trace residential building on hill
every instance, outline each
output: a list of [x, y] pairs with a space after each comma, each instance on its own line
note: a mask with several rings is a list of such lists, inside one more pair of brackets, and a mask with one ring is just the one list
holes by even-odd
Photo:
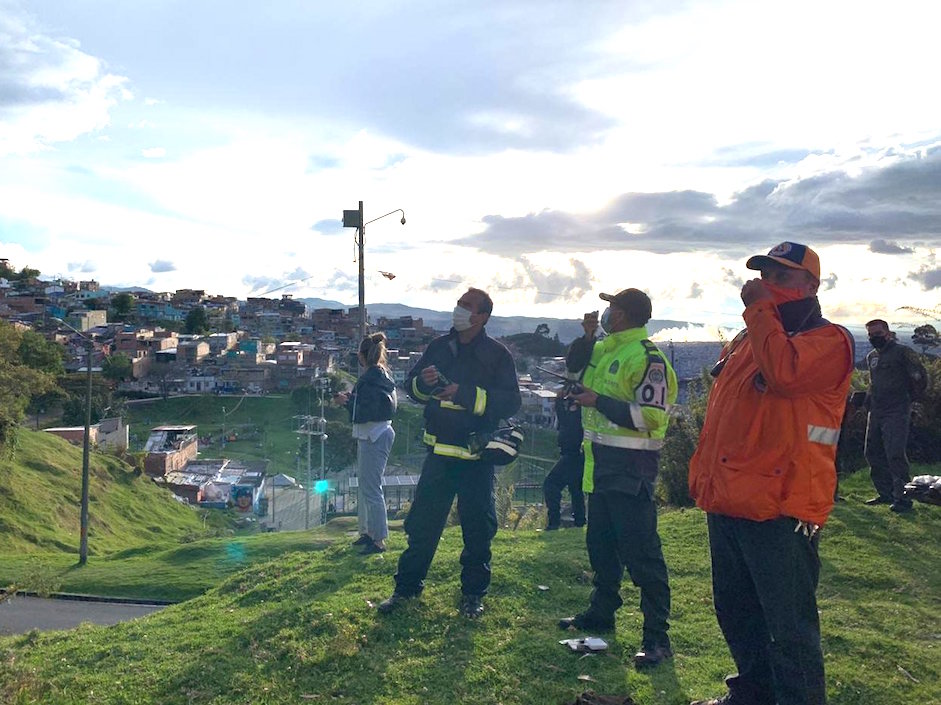
[[107, 325], [107, 310], [90, 310], [88, 311], [75, 311], [69, 314], [66, 319], [69, 324], [81, 331], [85, 332], [95, 327]]
[[[89, 442], [92, 447], [103, 447], [125, 452], [129, 446], [129, 428], [120, 417], [105, 418], [89, 427]], [[75, 445], [82, 445], [84, 441], [84, 425], [75, 427], [56, 427], [44, 429], [45, 432], [58, 436]]]
[[156, 477], [162, 477], [168, 473], [184, 469], [189, 462], [196, 459], [198, 450], [198, 439], [195, 425], [166, 425], [153, 428], [144, 448], [146, 453], [144, 466], [146, 474]]

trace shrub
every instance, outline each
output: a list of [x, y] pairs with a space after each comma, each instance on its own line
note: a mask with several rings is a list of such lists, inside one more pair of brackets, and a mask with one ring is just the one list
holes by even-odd
[[700, 377], [689, 382], [687, 387], [688, 401], [685, 407], [675, 406], [676, 412], [668, 427], [660, 457], [659, 478], [657, 489], [657, 495], [660, 500], [672, 506], [691, 506], [693, 502], [689, 495], [688, 486], [688, 474], [689, 462], [696, 448], [701, 430], [713, 378], [704, 370]]
[[928, 378], [928, 386], [924, 396], [914, 405], [912, 427], [909, 445], [909, 455], [913, 461], [923, 463], [933, 463], [941, 460], [941, 358], [923, 355], [921, 360], [925, 366]]

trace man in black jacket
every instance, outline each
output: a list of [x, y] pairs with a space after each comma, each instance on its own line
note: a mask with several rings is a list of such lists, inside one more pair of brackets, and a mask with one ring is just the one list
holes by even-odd
[[408, 599], [419, 595], [456, 494], [465, 549], [460, 556], [462, 593], [460, 612], [472, 619], [483, 614], [482, 600], [490, 584], [491, 541], [497, 531], [493, 465], [481, 459], [480, 452], [501, 420], [510, 418], [520, 407], [521, 401], [514, 362], [507, 348], [487, 335], [484, 327], [494, 307], [488, 293], [472, 287], [459, 298], [453, 314], [453, 328], [449, 333], [432, 341], [408, 376], [405, 385], [409, 396], [425, 406], [425, 443], [428, 449], [412, 506], [404, 524], [409, 546], [400, 556], [393, 595], [378, 605], [379, 612], [390, 613]]
[[567, 486], [570, 493], [574, 526], [581, 527], [586, 524], [585, 499], [582, 487], [584, 465], [583, 432], [581, 409], [569, 396], [580, 376], [584, 364], [577, 357], [592, 347], [598, 327], [598, 312], [585, 314], [582, 324], [585, 334], [570, 346], [566, 359], [567, 377], [570, 381], [566, 383], [555, 402], [560, 458], [545, 478], [543, 486], [547, 515], [546, 531], [559, 530], [561, 523], [561, 490]]
[[865, 446], [865, 456], [870, 465], [872, 482], [878, 492], [877, 496], [867, 501], [869, 505], [890, 504], [890, 509], [898, 514], [912, 510], [912, 502], [903, 495], [904, 486], [909, 480], [909, 463], [906, 450], [910, 427], [912, 401], [924, 392], [927, 384], [926, 371], [914, 350], [898, 343], [884, 320], [875, 319], [865, 324], [873, 349], [867, 356], [867, 363], [870, 373], [870, 390], [866, 400], [869, 410]]

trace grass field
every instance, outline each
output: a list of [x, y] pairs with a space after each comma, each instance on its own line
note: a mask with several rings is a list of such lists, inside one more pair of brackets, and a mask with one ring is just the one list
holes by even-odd
[[[244, 459], [267, 459], [271, 461], [270, 473], [285, 472], [291, 474], [295, 473], [298, 445], [296, 414], [308, 414], [308, 408], [299, 409], [288, 396], [228, 397], [209, 395], [194, 395], [129, 404], [128, 408], [132, 449], [141, 449], [150, 429], [161, 424], [196, 424], [201, 436], [213, 436], [211, 445], [200, 444], [200, 453], [209, 458], [223, 455], [220, 439], [223, 426], [223, 407], [226, 430], [237, 432], [239, 440], [227, 443], [224, 450], [225, 457]], [[423, 456], [421, 407], [409, 401], [400, 392], [400, 404], [393, 423], [397, 433], [389, 464], [410, 468], [417, 472]], [[543, 429], [529, 431], [524, 453], [539, 457], [557, 457], [555, 432]], [[339, 433], [349, 433], [348, 414], [344, 409], [327, 406], [325, 413], [327, 420], [344, 423]], [[313, 397], [310, 401], [309, 413], [317, 416], [320, 412], [319, 401]]]
[[[444, 703], [563, 704], [585, 689], [631, 695], [639, 703], [681, 703], [722, 692], [722, 677], [733, 669], [711, 607], [708, 548], [703, 513], [694, 510], [663, 512], [661, 530], [673, 588], [673, 638], [677, 658], [651, 672], [639, 674], [626, 664], [638, 645], [640, 622], [636, 590], [626, 584], [617, 629], [606, 655], [581, 657], [559, 645], [555, 620], [584, 607], [588, 596], [588, 564], [582, 532], [500, 531], [494, 543], [494, 581], [484, 617], [475, 623], [458, 617], [460, 530], [447, 529], [423, 596], [397, 614], [381, 618], [369, 604], [388, 595], [404, 535], [393, 531], [388, 554], [363, 559], [348, 547], [350, 524], [342, 522], [309, 532], [200, 540], [157, 552], [116, 553], [72, 573], [100, 571], [94, 581], [105, 582], [109, 570], [131, 589], [153, 583], [181, 586], [178, 593], [197, 592], [184, 576], [199, 572], [205, 582], [222, 581], [202, 595], [138, 621], [105, 628], [86, 625], [70, 632], [24, 635], [0, 640], [0, 701], [7, 703], [311, 703], [409, 705]], [[914, 515], [895, 516], [883, 508], [860, 504], [872, 492], [864, 473], [855, 474], [841, 488], [848, 501], [838, 505], [820, 544], [823, 564], [819, 594], [830, 702], [836, 705], [940, 703], [941, 589], [941, 509], [919, 505]]]
[[[20, 429], [15, 449], [6, 449], [0, 463], [0, 552], [10, 554], [46, 551], [54, 553], [77, 552], [79, 537], [79, 513], [82, 459], [82, 450], [51, 434]], [[114, 552], [130, 546], [179, 542], [182, 538], [201, 536], [216, 526], [218, 517], [183, 506], [148, 478], [114, 456], [95, 452], [90, 455], [90, 502], [89, 551], [91, 555], [101, 555]]]

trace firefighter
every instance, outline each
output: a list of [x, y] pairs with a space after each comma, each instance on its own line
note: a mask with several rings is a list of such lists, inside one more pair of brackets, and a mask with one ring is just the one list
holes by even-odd
[[449, 333], [432, 341], [405, 380], [409, 396], [425, 406], [425, 443], [428, 449], [412, 505], [404, 523], [409, 545], [399, 558], [393, 595], [377, 606], [381, 613], [389, 613], [420, 594], [456, 494], [464, 545], [460, 560], [462, 594], [459, 611], [468, 618], [477, 618], [484, 612], [483, 600], [491, 580], [491, 542], [497, 530], [493, 463], [480, 455], [501, 419], [509, 419], [522, 405], [514, 361], [506, 347], [488, 336], [484, 328], [494, 306], [487, 292], [472, 287], [459, 299], [453, 313], [453, 327]]

